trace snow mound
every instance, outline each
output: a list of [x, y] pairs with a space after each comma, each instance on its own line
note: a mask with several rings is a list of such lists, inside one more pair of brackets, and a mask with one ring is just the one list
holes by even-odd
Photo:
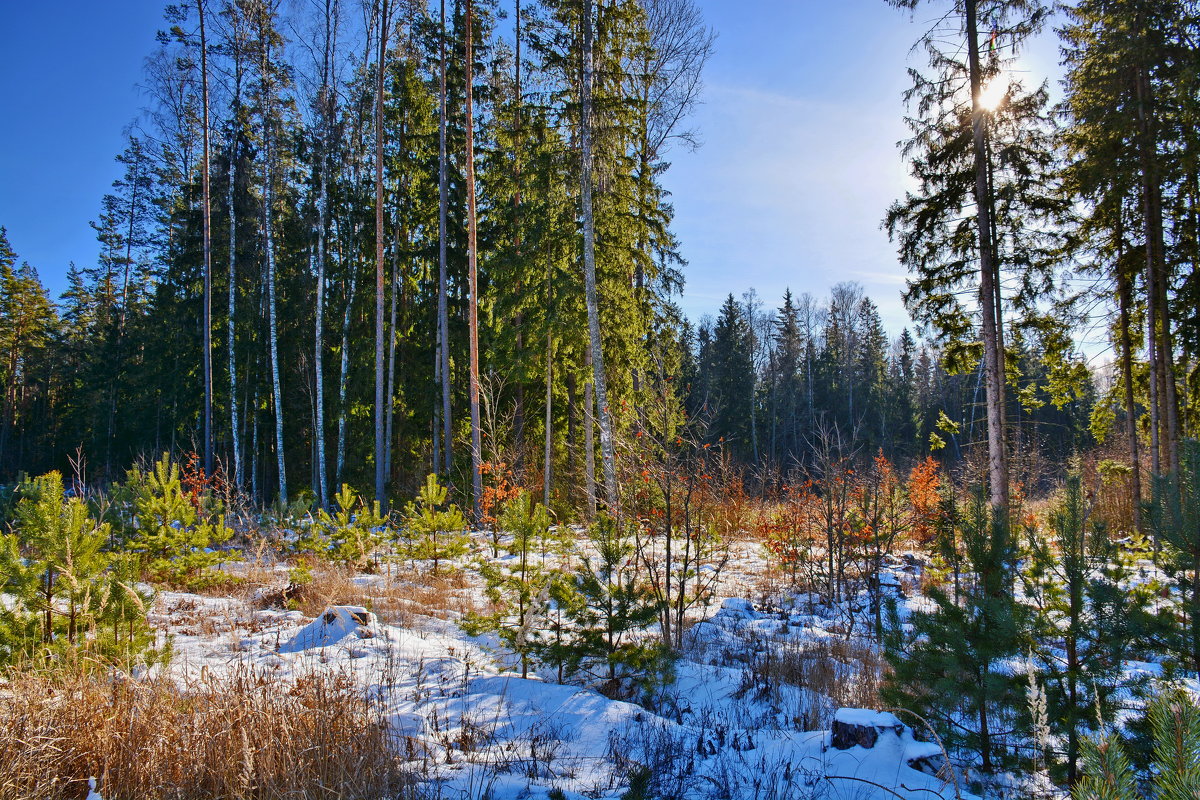
[[294, 653], [331, 646], [351, 637], [365, 639], [375, 637], [376, 616], [363, 607], [355, 606], [329, 606], [324, 613], [299, 630], [293, 638], [279, 647], [280, 653]]

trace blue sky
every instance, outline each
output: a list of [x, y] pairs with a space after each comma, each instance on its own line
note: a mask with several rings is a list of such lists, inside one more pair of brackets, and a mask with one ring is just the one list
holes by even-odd
[[[887, 205], [904, 191], [905, 171], [895, 144], [905, 135], [901, 94], [908, 83], [906, 66], [921, 66], [921, 54], [909, 51], [934, 11], [918, 10], [915, 20], [877, 0], [697, 0], [718, 37], [715, 54], [707, 69], [705, 97], [694, 121], [704, 143], [696, 153], [675, 151], [665, 180], [676, 208], [675, 228], [689, 263], [683, 308], [692, 319], [714, 312], [729, 291], [738, 297], [752, 285], [769, 306], [778, 306], [784, 287], [821, 296], [837, 281], [857, 280], [877, 302], [889, 330], [896, 334], [908, 320], [898, 296], [905, 276], [879, 224]], [[137, 85], [161, 22], [162, 0], [43, 3], [5, 0], [0, 16], [0, 106], [7, 120], [0, 127], [0, 220], [20, 257], [35, 265], [54, 294], [62, 291], [68, 262], [94, 262], [98, 248], [88, 221], [97, 217], [100, 199], [119, 172], [113, 157], [122, 149], [122, 132], [145, 102]], [[1054, 50], [1052, 42], [1034, 51], [1033, 72], [1053, 69]]]

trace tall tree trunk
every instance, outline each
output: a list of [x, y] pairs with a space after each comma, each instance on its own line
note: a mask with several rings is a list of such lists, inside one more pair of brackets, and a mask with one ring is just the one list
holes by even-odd
[[383, 161], [384, 140], [383, 107], [385, 75], [385, 61], [389, 22], [389, 0], [380, 0], [380, 10], [375, 107], [375, 226], [376, 261], [375, 278], [375, 405], [374, 414], [375, 436], [375, 498], [381, 507], [385, 506], [385, 441], [384, 418], [385, 406], [384, 347], [385, 325], [384, 316], [385, 294], [384, 267], [384, 220]]
[[586, 507], [589, 521], [594, 519], [597, 511], [597, 496], [595, 474], [595, 447], [594, 438], [595, 418], [594, 413], [595, 401], [592, 381], [588, 380], [584, 385], [584, 411], [583, 416], [584, 438], [585, 477]]
[[259, 467], [258, 463], [259, 447], [258, 390], [256, 380], [252, 403], [249, 413], [251, 420], [251, 495], [257, 504], [263, 501], [259, 486]]
[[465, 0], [465, 44], [466, 154], [465, 158], [467, 203], [468, 241], [467, 245], [469, 296], [468, 318], [469, 334], [469, 391], [471, 426], [473, 521], [478, 525], [482, 518], [482, 483], [478, 324], [477, 238], [474, 157], [473, 74], [473, 35], [472, 30], [473, 0]]
[[[431, 472], [436, 473], [440, 471], [442, 465], [441, 458], [441, 443], [442, 439], [441, 422], [441, 398], [435, 398], [432, 414], [431, 434], [432, 446]], [[434, 378], [435, 384], [441, 386], [441, 334], [440, 325], [435, 325]]]
[[[514, 177], [515, 189], [513, 201], [514, 248], [518, 259], [522, 257], [521, 249], [523, 242], [520, 211], [522, 170], [521, 165], [522, 108], [521, 55], [521, 9], [520, 0], [515, 0], [515, 124]], [[519, 309], [515, 317], [516, 336], [516, 362], [520, 367], [514, 394], [514, 408], [513, 429], [515, 449], [514, 469], [518, 478], [523, 481], [525, 468], [525, 433], [526, 415], [524, 367], [525, 363], [524, 312]], [[515, 289], [519, 294], [524, 291], [519, 281]]]
[[600, 327], [596, 277], [592, 173], [592, 95], [594, 76], [593, 53], [592, 0], [583, 0], [582, 28], [583, 48], [583, 77], [581, 91], [580, 131], [581, 153], [581, 199], [583, 223], [585, 290], [590, 344], [596, 399], [598, 410], [606, 500], [609, 513], [616, 515], [619, 511], [613, 426], [608, 400]]
[[452, 444], [451, 381], [449, 352], [447, 279], [448, 183], [446, 74], [446, 23], [445, 0], [441, 0], [440, 7], [439, 68], [439, 216], [438, 220], [439, 256], [438, 289], [438, 331], [441, 372], [444, 475], [449, 480], [452, 464]]
[[203, 346], [204, 398], [203, 423], [204, 451], [204, 468], [206, 476], [211, 476], [213, 472], [212, 400], [213, 396], [211, 327], [212, 323], [212, 284], [211, 231], [209, 96], [208, 89], [207, 49], [204, 0], [196, 0], [199, 19], [202, 102], [202, 225], [203, 247]]
[[350, 325], [353, 305], [357, 287], [357, 273], [352, 271], [342, 322], [341, 350], [340, 354], [338, 436], [335, 470], [335, 483], [340, 486], [344, 477], [344, 473], [348, 428], [347, 401], [348, 391], [350, 339]]
[[543, 455], [543, 505], [549, 508], [550, 504], [552, 481], [552, 417], [553, 403], [552, 384], [553, 374], [553, 357], [552, 334], [548, 332], [546, 339], [545, 409]]
[[266, 265], [269, 332], [269, 353], [272, 375], [272, 394], [275, 422], [275, 437], [279, 495], [280, 502], [286, 506], [288, 500], [285, 465], [283, 404], [278, 353], [278, 336], [273, 224], [273, 165], [271, 119], [271, 103], [273, 89], [269, 86], [270, 54], [270, 37], [267, 31], [268, 19], [262, 19], [261, 73], [264, 84], [265, 102], [263, 120], [264, 151], [265, 155], [264, 172], [264, 245]]
[[236, 262], [237, 246], [237, 219], [235, 201], [235, 189], [237, 176], [238, 142], [240, 120], [242, 71], [240, 52], [234, 54], [234, 82], [233, 103], [226, 196], [229, 229], [228, 312], [226, 329], [230, 399], [230, 426], [232, 441], [233, 486], [240, 491], [244, 482], [242, 467], [242, 452], [238, 402], [238, 386], [236, 362], [236, 308], [237, 286]]
[[327, 265], [328, 185], [330, 164], [329, 151], [336, 105], [336, 94], [330, 86], [336, 49], [337, 17], [337, 0], [325, 0], [325, 34], [322, 65], [322, 81], [318, 96], [320, 135], [319, 152], [317, 156], [319, 183], [317, 206], [316, 299], [314, 330], [315, 411], [315, 434], [317, 493], [322, 509], [328, 509], [328, 484], [327, 451], [325, 438], [324, 343], [325, 286]]
[[1141, 530], [1141, 512], [1142, 494], [1140, 470], [1141, 469], [1136, 419], [1136, 403], [1134, 389], [1132, 339], [1130, 332], [1131, 280], [1119, 263], [1117, 270], [1119, 310], [1119, 335], [1121, 347], [1121, 364], [1126, 412], [1126, 432], [1129, 448], [1132, 471], [1131, 476], [1131, 484], [1133, 504], [1133, 518], [1136, 530]]
[[553, 404], [553, 337], [554, 303], [552, 272], [552, 257], [547, 251], [546, 274], [547, 326], [546, 339], [545, 411], [543, 453], [543, 504], [549, 509], [552, 488]]
[[978, 41], [976, 0], [965, 0], [969, 74], [972, 97], [972, 121], [977, 229], [980, 269], [979, 298], [985, 377], [988, 430], [988, 465], [990, 504], [997, 513], [1006, 514], [1009, 498], [1008, 469], [1004, 430], [1004, 394], [1005, 374], [1004, 355], [1000, 344], [999, 329], [1002, 310], [997, 301], [999, 289], [997, 279], [987, 157], [987, 135], [988, 113], [981, 104], [982, 78]]
[[[407, 232], [403, 233], [397, 232], [393, 239], [392, 266], [390, 285], [391, 293], [388, 330], [387, 381], [387, 405], [385, 427], [385, 473], [391, 481], [392, 469], [393, 431], [395, 403], [396, 374], [397, 324], [398, 301], [401, 293], [402, 279], [399, 266], [400, 240], [405, 240], [407, 250]], [[401, 133], [400, 147], [403, 152], [403, 133]], [[404, 189], [400, 189], [400, 195], [404, 196]]]

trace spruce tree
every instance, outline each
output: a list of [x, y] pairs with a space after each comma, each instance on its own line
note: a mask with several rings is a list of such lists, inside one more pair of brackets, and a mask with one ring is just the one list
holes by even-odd
[[[989, 493], [995, 513], [1002, 513], [1009, 499], [1005, 411], [1005, 316], [1008, 309], [1025, 310], [1046, 290], [1050, 265], [1044, 236], [1052, 209], [1053, 146], [1050, 140], [1046, 87], [1027, 90], [1007, 75], [1005, 63], [1043, 23], [1047, 11], [1037, 0], [955, 0], [942, 20], [920, 43], [929, 54], [929, 72], [912, 70], [913, 84], [904, 97], [916, 110], [907, 122], [914, 136], [903, 147], [918, 187], [888, 209], [885, 224], [890, 237], [898, 241], [900, 258], [912, 274], [904, 299], [915, 319], [932, 327], [946, 346], [947, 361], [956, 370], [981, 361], [985, 386]], [[894, 6], [915, 9], [921, 0], [888, 0]], [[1020, 290], [1005, 292], [1005, 275], [1013, 275]], [[984, 37], [991, 34], [991, 48], [983, 53]]]

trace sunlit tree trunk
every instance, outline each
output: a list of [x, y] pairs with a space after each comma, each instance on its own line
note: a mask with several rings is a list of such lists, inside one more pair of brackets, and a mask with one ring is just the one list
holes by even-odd
[[228, 312], [226, 329], [230, 400], [230, 427], [232, 439], [233, 486], [240, 490], [243, 485], [241, 436], [238, 403], [238, 385], [236, 361], [236, 324], [237, 275], [236, 268], [237, 242], [237, 218], [235, 200], [235, 191], [237, 176], [238, 142], [240, 122], [242, 67], [239, 47], [234, 54], [234, 84], [229, 146], [226, 195], [229, 235], [228, 300]]
[[203, 433], [204, 443], [204, 470], [206, 475], [212, 475], [213, 467], [212, 398], [213, 391], [212, 370], [212, 343], [211, 339], [212, 311], [211, 206], [210, 181], [210, 145], [207, 47], [204, 0], [196, 0], [199, 20], [202, 104], [202, 166], [201, 171], [202, 197], [203, 277], [203, 362], [204, 384]]
[[478, 524], [482, 517], [482, 481], [478, 327], [477, 237], [474, 156], [473, 73], [473, 35], [472, 30], [473, 0], [465, 0], [465, 44], [466, 154], [465, 158], [467, 202], [469, 307], [468, 312], [469, 340], [469, 393], [471, 422], [472, 478], [474, 521]]
[[324, 14], [325, 29], [321, 73], [321, 85], [318, 96], [319, 151], [316, 156], [318, 176], [316, 272], [316, 299], [314, 331], [315, 411], [315, 434], [317, 493], [322, 508], [328, 508], [328, 477], [325, 426], [324, 327], [327, 261], [328, 191], [330, 164], [329, 151], [336, 104], [336, 94], [330, 85], [336, 50], [337, 20], [337, 0], [326, 0]]
[[439, 258], [438, 285], [438, 321], [439, 355], [441, 367], [442, 415], [444, 473], [448, 480], [451, 472], [452, 452], [451, 380], [449, 354], [447, 281], [447, 235], [448, 191], [447, 158], [446, 38], [445, 0], [441, 0], [439, 50]]
[[988, 171], [987, 148], [988, 111], [981, 105], [982, 77], [978, 41], [976, 0], [965, 0], [969, 78], [972, 97], [972, 122], [976, 212], [980, 277], [979, 290], [988, 430], [988, 466], [990, 502], [996, 512], [1006, 513], [1009, 499], [1008, 467], [1005, 447], [1004, 398], [1005, 374], [1004, 356], [1000, 340], [1000, 308], [997, 302], [999, 290], [995, 257], [991, 197]]
[[384, 218], [383, 161], [384, 139], [383, 111], [385, 64], [389, 20], [389, 0], [381, 0], [378, 38], [376, 96], [375, 101], [375, 226], [376, 261], [375, 278], [375, 407], [374, 411], [375, 433], [375, 498], [381, 507], [385, 506], [385, 438], [384, 419], [385, 405], [384, 349], [385, 325], [384, 316], [385, 294], [384, 265]]
[[283, 403], [279, 365], [276, 284], [276, 269], [273, 232], [273, 139], [271, 127], [272, 99], [273, 89], [270, 85], [270, 40], [269, 21], [264, 18], [261, 22], [261, 61], [260, 68], [264, 97], [263, 128], [264, 150], [263, 190], [264, 198], [264, 246], [266, 265], [269, 333], [269, 355], [272, 377], [272, 395], [275, 423], [275, 437], [279, 495], [280, 502], [285, 505], [288, 499], [285, 465]]
[[616, 476], [614, 436], [611, 412], [609, 408], [601, 339], [596, 277], [592, 174], [592, 95], [594, 78], [593, 59], [592, 0], [583, 0], [582, 28], [583, 48], [583, 76], [581, 92], [580, 131], [581, 155], [581, 198], [583, 225], [583, 255], [585, 278], [585, 291], [594, 385], [598, 411], [606, 500], [609, 513], [619, 513]]
[[1140, 446], [1138, 441], [1136, 403], [1134, 385], [1130, 308], [1132, 304], [1130, 278], [1122, 266], [1118, 263], [1117, 272], [1119, 311], [1118, 330], [1121, 348], [1121, 365], [1126, 411], [1126, 434], [1129, 446], [1131, 466], [1131, 483], [1133, 506], [1133, 518], [1136, 529], [1141, 530], [1141, 514], [1142, 494], [1140, 470]]

